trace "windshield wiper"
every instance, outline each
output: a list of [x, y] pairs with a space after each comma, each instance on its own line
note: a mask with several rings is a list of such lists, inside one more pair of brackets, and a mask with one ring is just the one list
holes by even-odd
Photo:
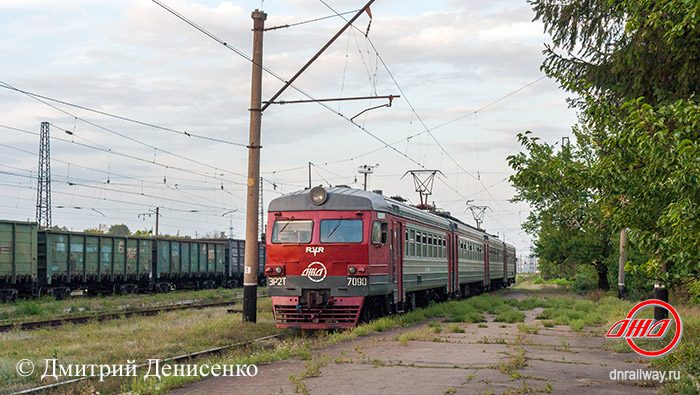
[[327, 236], [327, 238], [330, 238], [340, 226], [342, 222], [339, 220], [337, 225], [331, 230]]
[[278, 235], [283, 232], [286, 228], [292, 221], [287, 221], [283, 227], [278, 231]]

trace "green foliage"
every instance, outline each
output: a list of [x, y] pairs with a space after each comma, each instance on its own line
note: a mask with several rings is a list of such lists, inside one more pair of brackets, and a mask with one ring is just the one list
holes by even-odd
[[700, 146], [700, 104], [695, 96], [688, 100], [683, 100], [654, 108], [641, 98], [627, 103], [614, 115], [598, 117], [596, 126], [607, 128], [608, 136], [601, 142], [601, 147], [606, 153], [600, 160], [596, 170], [599, 177], [608, 179], [607, 192], [602, 200], [608, 216], [617, 224], [626, 224], [630, 229], [630, 237], [643, 249], [650, 252], [652, 258], [645, 262], [631, 262], [630, 271], [652, 276], [665, 264], [669, 272], [658, 277], [672, 287], [691, 278], [700, 278], [700, 220]]
[[131, 235], [131, 232], [126, 224], [116, 224], [111, 226], [110, 227], [107, 232], [107, 233], [111, 235], [123, 237], [127, 237]]
[[132, 235], [136, 237], [150, 237], [153, 235], [153, 231], [151, 230], [136, 230]]
[[[578, 244], [579, 233], [567, 234], [561, 220], [567, 208], [571, 210], [571, 220], [577, 218], [576, 207], [592, 210], [585, 219], [599, 225], [599, 232], [607, 231], [607, 237], [623, 228], [629, 228], [629, 243], [642, 252], [627, 261], [632, 283], [640, 287], [647, 287], [652, 279], [662, 280], [668, 286], [687, 284], [700, 277], [700, 170], [700, 104], [698, 95], [700, 84], [700, 5], [698, 1], [675, 0], [584, 0], [564, 3], [541, 0], [530, 0], [536, 19], [542, 21], [553, 42], [546, 48], [542, 70], [575, 95], [574, 104], [579, 110], [579, 125], [574, 128], [576, 144], [558, 152], [525, 133], [519, 137], [527, 152], [508, 159], [518, 174], [511, 179], [519, 192], [518, 198], [535, 204], [529, 229], [538, 235], [539, 250], [546, 258], [542, 260], [546, 276], [570, 276], [570, 268], [557, 246], [563, 242]], [[614, 265], [611, 254], [602, 254], [596, 267], [600, 281], [602, 267]], [[569, 198], [563, 192], [577, 186], [585, 189]], [[592, 237], [591, 224], [578, 222], [582, 231]], [[585, 207], [579, 200], [585, 194]]]
[[563, 87], [577, 94], [596, 97], [615, 106], [627, 100], [645, 96], [653, 104], [674, 101], [697, 92], [700, 87], [700, 74], [696, 71], [700, 60], [700, 36], [697, 29], [700, 24], [700, 2], [684, 0], [585, 0], [566, 2], [554, 2], [546, 0], [531, 0], [536, 19], [543, 22], [546, 30], [552, 36], [552, 44], [546, 47], [542, 69], [550, 76], [557, 79]]
[[577, 292], [583, 292], [590, 291], [596, 289], [596, 274], [592, 267], [588, 266], [579, 266], [576, 271], [572, 284], [572, 289]]
[[90, 229], [86, 229], [83, 231], [84, 233], [100, 235], [105, 233], [102, 229], [98, 228], [88, 228]]
[[573, 276], [578, 265], [594, 265], [598, 274], [598, 286], [602, 289], [609, 289], [608, 276], [610, 257], [615, 252], [612, 242], [612, 223], [606, 219], [600, 207], [597, 203], [601, 190], [598, 180], [591, 176], [593, 171], [591, 165], [594, 159], [590, 150], [568, 145], [557, 151], [554, 146], [540, 141], [529, 132], [518, 134], [518, 139], [526, 151], [508, 157], [508, 164], [517, 172], [509, 178], [517, 192], [514, 200], [527, 202], [534, 208], [523, 227], [529, 232], [536, 235], [535, 252], [539, 258], [541, 269], [546, 278]]

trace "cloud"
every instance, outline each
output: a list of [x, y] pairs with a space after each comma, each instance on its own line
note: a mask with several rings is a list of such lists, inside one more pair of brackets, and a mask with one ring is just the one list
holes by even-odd
[[[369, 21], [364, 14], [357, 24], [359, 31], [346, 32], [294, 84], [315, 98], [400, 94], [391, 77], [396, 78], [404, 94], [389, 108], [376, 109], [356, 119], [370, 132], [365, 132], [318, 104], [271, 106], [263, 116], [263, 171], [305, 166], [308, 161], [331, 164], [317, 170], [326, 178], [344, 183], [354, 180], [357, 166], [366, 163], [382, 163], [372, 184], [388, 192], [412, 196], [412, 185], [393, 176], [415, 166], [404, 154], [430, 167], [439, 167], [449, 174], [447, 182], [482, 199], [492, 199], [478, 180], [461, 173], [427, 134], [396, 146], [398, 152], [386, 148], [369, 134], [392, 143], [424, 129], [421, 120], [431, 127], [470, 113], [540, 76], [541, 42], [547, 40], [527, 5], [517, 1], [464, 1], [410, 2], [391, 0], [375, 4], [369, 36], [392, 74], [388, 73], [363, 35]], [[8, 11], [0, 28], [0, 47], [6, 61], [0, 64], [1, 79], [25, 89], [172, 128], [248, 144], [251, 63], [198, 32], [153, 3], [135, 0], [126, 2], [61, 1], [3, 1], [0, 8]], [[243, 211], [244, 178], [227, 172], [246, 173], [247, 149], [187, 138], [65, 107], [61, 108], [128, 136], [210, 165], [225, 173], [225, 193], [217, 180], [199, 175], [202, 171], [212, 176], [216, 169], [165, 154], [86, 124], [22, 95], [0, 90], [0, 123], [35, 130], [43, 119], [75, 131], [75, 141], [89, 140], [117, 151], [191, 170], [189, 174], [66, 143], [54, 143], [54, 158], [99, 169], [103, 172], [55, 164], [56, 174], [105, 182], [107, 173], [126, 175], [124, 190], [141, 191], [140, 182], [163, 199], [184, 199], [195, 204], [234, 205]], [[545, 80], [478, 113], [433, 132], [454, 158], [470, 172], [484, 171], [483, 182], [489, 186], [504, 176], [485, 173], [508, 171], [504, 157], [519, 150], [514, 133], [528, 129], [554, 140], [567, 133], [574, 118], [556, 84]], [[344, 22], [337, 17], [325, 21], [265, 32], [265, 65], [286, 81], [313, 55]], [[246, 54], [251, 53], [251, 12], [260, 2], [167, 0], [167, 4]], [[158, 199], [57, 185], [56, 202], [108, 208], [115, 221], [128, 218], [130, 226], [145, 226], [134, 217], [141, 207], [103, 200], [112, 197], [145, 205], [186, 206]], [[263, 3], [269, 10], [267, 27], [330, 15], [323, 5], [297, 1]], [[183, 214], [164, 221], [166, 231], [190, 233], [229, 228], [229, 219], [210, 214]], [[279, 185], [277, 192], [267, 183], [267, 198], [306, 185], [306, 168], [267, 176]], [[358, 101], [326, 104], [348, 118], [383, 101]], [[75, 227], [92, 227], [100, 217], [63, 212], [56, 217]], [[36, 169], [35, 157], [0, 147], [0, 153], [24, 169]], [[36, 137], [3, 132], [12, 144], [34, 151], [38, 145]], [[266, 100], [284, 84], [266, 73], [262, 92]], [[504, 182], [489, 191], [498, 199], [508, 199], [514, 191]], [[436, 186], [435, 200], [460, 199], [449, 187]], [[339, 11], [355, 9], [358, 2], [334, 1], [330, 4]], [[306, 98], [291, 88], [279, 98], [289, 100]], [[242, 216], [234, 218], [234, 227], [242, 234]], [[463, 201], [449, 207], [462, 216]], [[17, 206], [12, 200], [0, 197], [0, 205]], [[518, 225], [503, 216], [498, 221], [512, 227]], [[494, 232], [504, 225], [489, 220]], [[172, 190], [174, 183], [190, 189]], [[478, 142], [471, 138], [478, 127]], [[0, 183], [12, 181], [0, 175]]]

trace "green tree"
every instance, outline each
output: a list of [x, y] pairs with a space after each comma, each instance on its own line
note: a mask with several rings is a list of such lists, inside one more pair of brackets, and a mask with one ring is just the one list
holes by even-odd
[[600, 189], [591, 175], [592, 154], [590, 150], [580, 148], [576, 145], [567, 145], [556, 151], [554, 145], [541, 142], [537, 137], [533, 137], [530, 132], [518, 134], [518, 138], [526, 151], [508, 157], [508, 164], [517, 172], [509, 178], [516, 190], [515, 200], [528, 202], [534, 208], [523, 226], [530, 233], [536, 235], [535, 251], [544, 264], [558, 265], [561, 274], [573, 275], [577, 265], [593, 265], [598, 276], [598, 288], [605, 290], [609, 289], [608, 275], [610, 255], [615, 253], [611, 240], [612, 230], [612, 223], [604, 217], [597, 202]]
[[113, 235], [123, 237], [127, 237], [131, 235], [131, 232], [126, 224], [116, 224], [111, 226], [110, 227], [107, 233], [111, 235]]
[[153, 231], [151, 230], [137, 230], [131, 235], [138, 237], [150, 237], [153, 235]]
[[542, 70], [576, 96], [571, 101], [579, 110], [580, 121], [576, 129], [578, 149], [590, 152], [591, 161], [585, 174], [598, 189], [593, 203], [601, 213], [602, 220], [612, 222], [614, 229], [630, 228], [630, 240], [651, 257], [642, 264], [632, 265], [631, 269], [651, 275], [671, 286], [699, 277], [700, 196], [698, 185], [700, 178], [700, 148], [698, 92], [700, 79], [700, 2], [683, 0], [580, 0], [561, 2], [533, 0], [531, 5], [553, 39], [546, 49]]

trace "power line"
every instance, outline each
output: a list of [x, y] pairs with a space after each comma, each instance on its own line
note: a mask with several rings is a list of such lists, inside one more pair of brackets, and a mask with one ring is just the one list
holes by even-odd
[[[93, 189], [138, 196], [141, 196], [154, 199], [158, 199], [162, 201], [167, 201], [172, 203], [176, 203], [218, 210], [228, 211], [232, 210], [231, 208], [207, 205], [199, 203], [195, 203], [192, 201], [186, 201], [168, 198], [161, 196], [152, 195], [141, 192], [135, 192], [127, 190], [115, 190], [115, 189], [102, 186], [89, 185], [68, 180], [64, 182], [69, 186], [73, 186]], [[26, 175], [16, 173], [0, 171], [0, 174], [4, 174], [19, 177], [34, 179], [38, 177], [32, 174]]]
[[[210, 165], [169, 151], [144, 142], [93, 122], [77, 116], [43, 100], [43, 99], [31, 95], [27, 95], [35, 100], [69, 116], [100, 129], [116, 135], [136, 143], [166, 154], [168, 154], [184, 160], [217, 170], [222, 170], [227, 171], [224, 169], [220, 169], [219, 167]], [[67, 129], [54, 124], [51, 124], [69, 134], [75, 134]], [[244, 175], [236, 172], [228, 171], [229, 173], [244, 177]], [[0, 81], [0, 83], [7, 85], [7, 84]]]
[[[230, 45], [226, 42], [176, 11], [157, 0], [152, 1], [183, 21], [212, 39], [222, 45], [234, 52], [248, 61], [260, 67], [266, 72], [283, 83], [288, 83], [285, 79], [270, 69], [262, 65], [256, 64], [253, 59], [242, 51]], [[344, 119], [373, 138], [381, 143], [387, 148], [389, 148], [418, 166], [425, 169], [425, 166], [418, 161], [410, 157], [394, 147], [361, 125], [354, 123], [351, 119], [322, 102], [315, 102], [329, 111]], [[288, 86], [295, 90], [309, 99], [316, 100], [316, 98], [294, 85], [291, 84]]]
[[[492, 199], [495, 199], [489, 190], [485, 187], [481, 178], [474, 175], [463, 167], [444, 147], [436, 138], [432, 132], [427, 126], [410, 101], [384, 60], [381, 56], [372, 40], [366, 35], [367, 42], [371, 45], [376, 54], [378, 59], [382, 64], [384, 68], [398, 89], [402, 96], [424, 128], [445, 155], [459, 168], [467, 174], [479, 181], [479, 182]], [[469, 115], [475, 114], [483, 109], [493, 105], [547, 77], [543, 76], [536, 80], [496, 100], [491, 102]], [[324, 5], [343, 19], [347, 21], [343, 16], [339, 15], [337, 11], [330, 6], [326, 1], [320, 0]], [[463, 196], [460, 192], [449, 186], [444, 180], [440, 180], [459, 195]], [[496, 202], [503, 210], [506, 210], [500, 203]], [[360, 30], [356, 26], [352, 25], [353, 29]], [[458, 119], [466, 117], [464, 116]]]
[[166, 127], [120, 115], [115, 114], [81, 105], [40, 94], [17, 88], [5, 82], [0, 81], [0, 87], [21, 93], [34, 98], [38, 98], [50, 101], [83, 110], [129, 122], [153, 128], [159, 130], [173, 133], [192, 138], [196, 138], [215, 142], [237, 146], [246, 147], [246, 145], [244, 144], [222, 139], [214, 138], [191, 132], [182, 131]]
[[[196, 174], [219, 181], [225, 181], [240, 185], [246, 185], [244, 184], [226, 180], [215, 175], [213, 176], [199, 171], [166, 164], [152, 160], [146, 159], [129, 154], [122, 153], [117, 151], [87, 144], [73, 141], [53, 136], [51, 139], [73, 144], [107, 153], [128, 158], [134, 160], [162, 167], [166, 169], [171, 169], [191, 174]], [[0, 127], [11, 130], [38, 136], [38, 133], [5, 125], [0, 124]]]
[[[131, 184], [121, 184], [110, 181], [111, 176], [126, 179], [137, 181], [137, 182], [160, 186], [164, 185], [163, 181], [159, 182], [151, 181], [110, 171], [107, 171], [62, 160], [58, 158], [52, 157], [52, 161], [64, 164], [69, 168], [74, 167], [96, 172], [108, 175], [108, 180], [106, 183], [113, 185], [120, 185], [131, 186]], [[38, 153], [9, 145], [4, 143], [0, 143], [0, 146], [4, 147], [34, 156]], [[219, 190], [220, 184], [212, 185], [200, 190]], [[15, 128], [11, 128], [1, 124], [0, 127], [4, 127], [10, 129], [24, 132], [24, 130]], [[169, 177], [171, 179], [189, 181], [193, 181], [185, 178]], [[21, 170], [25, 170], [4, 164], [0, 164], [2, 166]], [[184, 184], [179, 187], [189, 187], [194, 188], [194, 186]], [[209, 184], [205, 179], [201, 183]], [[233, 196], [236, 197], [240, 200], [244, 200], [236, 195]], [[179, 183], [175, 183], [176, 187]], [[226, 181], [227, 184], [230, 181]]]

